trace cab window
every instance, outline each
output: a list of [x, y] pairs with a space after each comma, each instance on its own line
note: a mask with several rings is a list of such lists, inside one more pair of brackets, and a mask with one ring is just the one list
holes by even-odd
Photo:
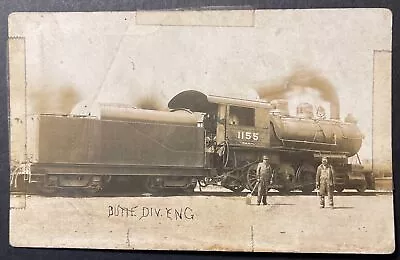
[[246, 126], [254, 126], [255, 113], [254, 109], [250, 108], [246, 108], [233, 106], [230, 106], [229, 119], [229, 124], [231, 125]]

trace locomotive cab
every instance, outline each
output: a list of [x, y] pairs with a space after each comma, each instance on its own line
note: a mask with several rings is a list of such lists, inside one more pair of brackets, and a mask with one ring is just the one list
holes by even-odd
[[269, 110], [264, 107], [255, 107], [251, 108], [243, 106], [231, 105], [226, 105], [227, 114], [226, 115], [227, 121], [225, 125], [225, 136], [221, 136], [225, 139], [229, 141], [231, 146], [238, 147], [253, 147], [264, 148], [269, 146], [269, 135], [268, 131], [269, 125]]
[[258, 162], [262, 154], [267, 153], [270, 145], [270, 132], [269, 112], [271, 108], [270, 103], [263, 101], [254, 101], [210, 95], [206, 95], [198, 91], [190, 90], [180, 93], [170, 100], [168, 105], [170, 109], [184, 108], [192, 111], [204, 113], [204, 126], [207, 143], [206, 144], [206, 155], [208, 166], [215, 169], [220, 177], [223, 186], [234, 191], [242, 191], [247, 185], [247, 175], [248, 167]]
[[264, 149], [269, 146], [269, 111], [271, 107], [268, 102], [243, 100], [243, 99], [228, 98], [212, 95], [206, 95], [198, 91], [190, 90], [180, 93], [171, 100], [168, 105], [170, 109], [184, 108], [196, 112], [200, 112], [204, 113], [203, 123], [206, 133], [207, 140], [215, 146], [229, 145], [233, 148], [239, 148], [246, 149], [257, 148]]

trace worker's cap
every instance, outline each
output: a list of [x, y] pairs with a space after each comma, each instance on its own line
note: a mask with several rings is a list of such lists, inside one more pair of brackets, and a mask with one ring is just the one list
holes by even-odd
[[325, 155], [322, 159], [322, 161], [328, 161], [328, 159]]
[[269, 160], [268, 156], [264, 155], [262, 159], [265, 160]]

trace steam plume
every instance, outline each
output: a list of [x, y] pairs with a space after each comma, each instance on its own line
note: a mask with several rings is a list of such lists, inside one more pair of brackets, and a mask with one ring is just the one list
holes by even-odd
[[272, 84], [260, 87], [256, 90], [261, 99], [270, 99], [283, 98], [287, 97], [287, 94], [294, 90], [299, 89], [306, 89], [308, 88], [317, 90], [319, 94], [322, 99], [329, 102], [330, 106], [331, 118], [336, 119], [340, 119], [340, 105], [338, 95], [334, 87], [329, 80], [317, 72], [313, 70], [307, 69], [302, 69], [294, 71], [291, 75], [286, 77], [280, 82], [276, 84]]

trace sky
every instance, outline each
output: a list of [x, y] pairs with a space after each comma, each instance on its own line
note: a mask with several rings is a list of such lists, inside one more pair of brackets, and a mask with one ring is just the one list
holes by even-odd
[[[373, 59], [373, 50], [391, 50], [391, 12], [385, 9], [354, 9], [314, 10], [258, 10], [254, 12], [253, 26], [242, 26], [238, 27], [145, 25], [137, 23], [137, 14], [133, 12], [65, 13], [16, 13], [9, 16], [9, 36], [25, 37], [26, 47], [26, 76], [29, 95], [28, 112], [68, 112], [76, 102], [87, 100], [138, 105], [145, 99], [151, 99], [159, 109], [165, 109], [169, 100], [180, 91], [194, 89], [207, 93], [233, 97], [258, 99], [257, 90], [284, 82], [286, 78], [300, 69], [311, 70], [330, 82], [339, 96], [341, 120], [350, 112], [358, 120], [358, 124], [365, 137], [360, 153], [361, 158], [371, 158]], [[294, 112], [297, 104], [305, 101], [324, 106], [329, 112], [329, 106], [315, 90], [305, 89], [296, 91], [288, 95], [290, 111]]]

